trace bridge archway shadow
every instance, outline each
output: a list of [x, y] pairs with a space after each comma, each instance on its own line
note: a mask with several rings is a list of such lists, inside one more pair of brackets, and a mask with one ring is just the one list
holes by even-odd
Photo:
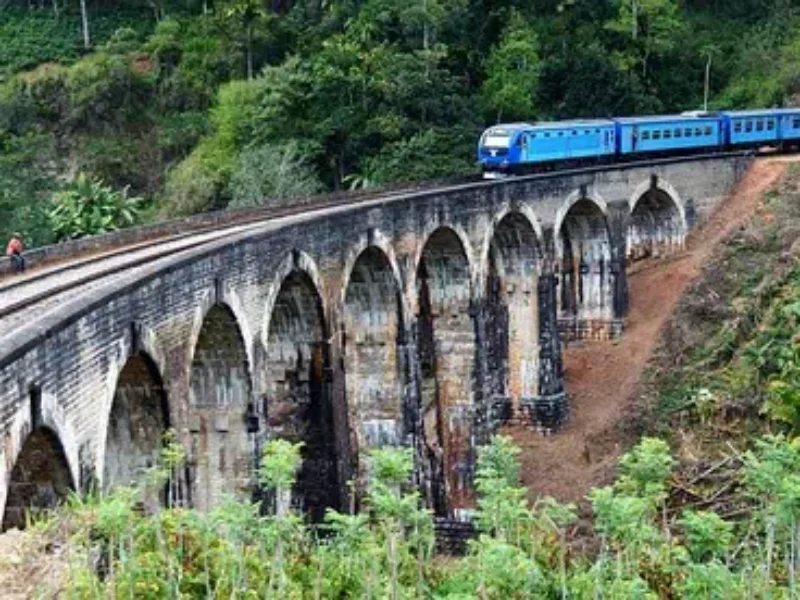
[[628, 231], [627, 250], [627, 260], [631, 262], [651, 257], [656, 258], [666, 256], [680, 250], [684, 244], [686, 232], [685, 219], [677, 202], [665, 191], [659, 188], [651, 188], [639, 197], [632, 209], [630, 226]]
[[28, 514], [34, 516], [39, 512], [54, 508], [60, 503], [64, 501], [75, 487], [67, 460], [61, 443], [57, 435], [46, 426], [39, 426], [28, 436], [17, 459], [11, 474], [2, 525], [2, 532], [15, 527], [21, 529], [26, 526]]
[[405, 441], [406, 427], [403, 410], [403, 359], [399, 344], [403, 329], [400, 287], [388, 258], [382, 250], [370, 245], [358, 257], [347, 282], [344, 305], [344, 346], [346, 391], [348, 402], [358, 415], [359, 439], [359, 454], [361, 458], [372, 448], [403, 445]]
[[494, 400], [510, 399], [514, 411], [518, 411], [520, 400], [538, 395], [539, 331], [538, 286], [540, 247], [534, 228], [528, 219], [520, 213], [512, 212], [504, 216], [495, 228], [490, 244], [486, 288], [487, 310], [486, 329], [487, 351], [487, 368], [489, 392]]
[[430, 499], [437, 514], [448, 515], [452, 510], [465, 507], [471, 503], [471, 480], [474, 451], [472, 447], [472, 417], [474, 392], [475, 332], [472, 314], [470, 267], [465, 249], [455, 231], [443, 227], [434, 231], [425, 244], [417, 270], [416, 279], [418, 297], [417, 338], [421, 385], [423, 451], [431, 481]]
[[244, 339], [234, 314], [227, 305], [218, 303], [211, 307], [204, 319], [195, 347], [191, 368], [189, 429], [192, 433], [192, 446], [190, 455], [194, 465], [191, 489], [194, 505], [201, 510], [207, 510], [218, 504], [225, 494], [244, 494], [249, 483], [255, 461], [254, 444], [246, 430], [245, 414], [252, 399], [250, 371]]
[[146, 353], [139, 352], [128, 359], [119, 375], [108, 420], [103, 467], [103, 489], [108, 492], [115, 487], [142, 484], [147, 470], [158, 463], [163, 441], [163, 435], [169, 426], [169, 408], [165, 389], [156, 365]]
[[582, 198], [571, 206], [558, 231], [559, 282], [558, 309], [559, 331], [568, 339], [604, 339], [612, 335], [613, 309], [613, 294], [611, 268], [611, 253], [609, 229], [605, 215], [598, 204], [587, 198]]
[[293, 493], [293, 501], [313, 522], [321, 521], [327, 508], [339, 509], [340, 488], [338, 478], [338, 459], [330, 381], [330, 356], [327, 329], [321, 297], [309, 275], [304, 270], [294, 269], [283, 279], [269, 319], [266, 348], [267, 394], [265, 410], [271, 435], [294, 442], [303, 442], [301, 467]]

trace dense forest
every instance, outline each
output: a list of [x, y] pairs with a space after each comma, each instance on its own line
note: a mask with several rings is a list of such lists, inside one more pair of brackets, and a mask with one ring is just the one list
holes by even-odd
[[19, 229], [34, 246], [151, 219], [287, 199], [319, 191], [381, 185], [465, 173], [475, 170], [474, 148], [481, 128], [498, 121], [658, 113], [703, 107], [707, 77], [710, 108], [789, 105], [800, 76], [800, 31], [795, 3], [790, 0], [308, 0], [2, 0], [0, 8], [0, 235]]

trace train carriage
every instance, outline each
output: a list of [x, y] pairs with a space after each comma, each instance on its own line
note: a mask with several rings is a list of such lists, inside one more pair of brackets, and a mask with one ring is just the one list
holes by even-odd
[[754, 146], [764, 144], [777, 144], [780, 140], [780, 117], [775, 110], [753, 110], [751, 111], [727, 111], [721, 113], [724, 132], [725, 145], [734, 146], [749, 145]]
[[779, 120], [779, 133], [781, 142], [787, 142], [796, 145], [800, 140], [800, 108], [789, 108], [787, 109], [776, 109], [771, 112], [776, 114]]
[[722, 129], [719, 117], [707, 116], [697, 116], [693, 114], [678, 115], [614, 118], [617, 128], [617, 152], [621, 155], [648, 153], [675, 152], [713, 147], [718, 147], [722, 141]]
[[721, 113], [725, 134], [725, 144], [734, 147], [743, 146], [756, 146], [765, 145], [776, 146], [782, 143], [796, 140], [800, 141], [800, 109], [762, 109], [760, 110], [734, 111], [726, 111]]
[[486, 131], [482, 137], [479, 146], [479, 159], [485, 172], [518, 172], [526, 168], [558, 164], [566, 161], [597, 160], [615, 155], [616, 135], [613, 121], [601, 119], [555, 122], [544, 122], [533, 124], [512, 124], [497, 126]]
[[613, 155], [615, 147], [615, 134], [613, 121], [598, 119], [596, 120], [578, 120], [558, 122], [542, 122], [522, 132], [522, 156], [524, 161], [531, 164], [586, 159]]

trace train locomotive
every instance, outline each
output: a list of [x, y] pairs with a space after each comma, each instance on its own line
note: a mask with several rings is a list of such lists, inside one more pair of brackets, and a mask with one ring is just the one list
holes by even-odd
[[594, 164], [610, 163], [649, 157], [661, 157], [765, 147], [787, 149], [800, 145], [800, 108], [785, 108], [719, 112], [693, 111], [676, 115], [625, 117], [606, 119], [583, 119], [553, 122], [499, 124], [491, 127], [482, 134], [478, 146], [478, 159], [485, 178], [492, 178]]

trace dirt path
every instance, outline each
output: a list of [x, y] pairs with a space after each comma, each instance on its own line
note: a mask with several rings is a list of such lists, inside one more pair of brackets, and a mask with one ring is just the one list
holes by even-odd
[[636, 397], [642, 372], [658, 342], [659, 333], [685, 290], [701, 273], [703, 266], [720, 242], [749, 219], [759, 205], [765, 191], [775, 183], [786, 168], [786, 159], [763, 159], [754, 163], [734, 192], [714, 213], [709, 221], [690, 235], [684, 252], [670, 258], [644, 265], [629, 277], [631, 307], [626, 329], [618, 342], [596, 342], [570, 347], [564, 351], [567, 390], [570, 396], [571, 420], [565, 429], [557, 435], [546, 437], [520, 427], [508, 427], [503, 432], [511, 435], [522, 448], [522, 477], [532, 496], [550, 495], [561, 501], [580, 501], [589, 489], [607, 481], [624, 442], [623, 435], [618, 425]]

